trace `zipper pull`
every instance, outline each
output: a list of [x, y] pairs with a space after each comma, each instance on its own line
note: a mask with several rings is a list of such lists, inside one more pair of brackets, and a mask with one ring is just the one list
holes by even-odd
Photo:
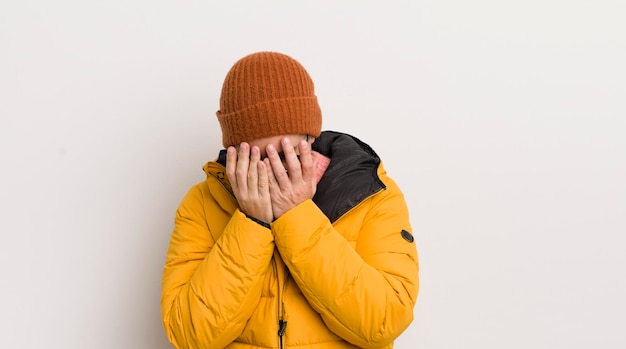
[[284, 335], [286, 331], [287, 321], [280, 319], [278, 323], [279, 323], [279, 328], [278, 333], [279, 337], [285, 336]]

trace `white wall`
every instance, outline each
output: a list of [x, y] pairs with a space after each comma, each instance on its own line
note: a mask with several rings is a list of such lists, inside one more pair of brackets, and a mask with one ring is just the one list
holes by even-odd
[[203, 179], [202, 164], [215, 157], [222, 141], [215, 116], [222, 79], [235, 60], [257, 50], [276, 50], [299, 59], [313, 76], [324, 113], [324, 128], [353, 133], [377, 149], [391, 174], [405, 189], [420, 254], [422, 286], [413, 324], [398, 341], [397, 348], [625, 348], [626, 240], [626, 73], [625, 4], [620, 1], [421, 1], [359, 2], [153, 1], [19, 1], [2, 1], [0, 15], [0, 344], [8, 348], [170, 348], [161, 327], [159, 301], [161, 272], [176, 207], [189, 186]]

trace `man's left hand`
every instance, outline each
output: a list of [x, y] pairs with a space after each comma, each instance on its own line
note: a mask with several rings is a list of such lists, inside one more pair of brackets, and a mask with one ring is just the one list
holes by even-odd
[[272, 169], [268, 173], [270, 195], [275, 219], [277, 219], [289, 210], [308, 199], [310, 199], [314, 196], [316, 189], [316, 184], [313, 178], [313, 159], [310, 145], [307, 141], [303, 140], [298, 144], [298, 148], [300, 155], [300, 160], [288, 137], [281, 139], [281, 145], [285, 159], [285, 165], [281, 160], [277, 150], [273, 145], [268, 145], [267, 150], [267, 157], [264, 161], [268, 169]]

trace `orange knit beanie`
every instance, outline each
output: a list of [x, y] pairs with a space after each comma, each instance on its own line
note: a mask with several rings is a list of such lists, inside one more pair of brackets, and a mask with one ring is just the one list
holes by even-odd
[[224, 147], [241, 144], [241, 142], [279, 135], [294, 134], [308, 134], [316, 137], [320, 135], [322, 122], [321, 111], [314, 93], [314, 83], [302, 65], [289, 56], [274, 52], [257, 52], [244, 57], [235, 63], [227, 74], [221, 90], [220, 107], [216, 114], [221, 127]]

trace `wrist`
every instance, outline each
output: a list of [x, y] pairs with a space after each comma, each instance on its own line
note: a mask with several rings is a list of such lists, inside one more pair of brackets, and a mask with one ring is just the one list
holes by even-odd
[[245, 214], [246, 217], [259, 224], [266, 228], [270, 229], [270, 225], [269, 223], [255, 217], [251, 216], [247, 214]]

